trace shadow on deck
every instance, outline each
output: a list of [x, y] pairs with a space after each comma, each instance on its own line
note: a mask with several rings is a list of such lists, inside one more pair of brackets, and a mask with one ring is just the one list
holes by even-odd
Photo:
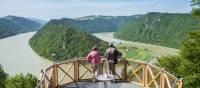
[[[94, 83], [92, 82], [94, 81], [88, 80], [82, 80], [77, 83], [73, 83], [62, 86], [61, 88], [104, 88], [104, 82], [99, 81]], [[117, 80], [115, 83], [111, 82], [109, 82], [108, 87], [109, 88], [144, 88], [144, 87], [137, 85], [128, 83], [128, 82]]]

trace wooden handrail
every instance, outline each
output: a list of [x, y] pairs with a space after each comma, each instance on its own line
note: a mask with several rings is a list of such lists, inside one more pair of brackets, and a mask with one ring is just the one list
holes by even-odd
[[[128, 61], [124, 59], [119, 59], [119, 63], [116, 65], [118, 65], [122, 66], [115, 69], [118, 69], [120, 73], [116, 73], [118, 78], [120, 78], [117, 80], [124, 80], [130, 82], [128, 83], [132, 83], [140, 85], [146, 88], [182, 88], [182, 79], [179, 79], [177, 78], [173, 75], [163, 69], [153, 65], [151, 65], [147, 63], [132, 61]], [[57, 62], [45, 69], [45, 72], [41, 73], [43, 75], [42, 76], [39, 83], [38, 82], [37, 88], [58, 88], [66, 84], [73, 82], [77, 82], [80, 80], [87, 79], [91, 79], [94, 77], [91, 75], [89, 75], [88, 74], [92, 74], [91, 70], [92, 72], [91, 64], [89, 63], [84, 59], [73, 59], [75, 60], [70, 60], [61, 62]], [[87, 75], [89, 77], [83, 78]], [[102, 65], [104, 61], [100, 61], [102, 62], [101, 65]], [[102, 71], [103, 71], [103, 69], [99, 70]], [[104, 72], [99, 72], [102, 73]], [[81, 67], [81, 71], [80, 69]]]

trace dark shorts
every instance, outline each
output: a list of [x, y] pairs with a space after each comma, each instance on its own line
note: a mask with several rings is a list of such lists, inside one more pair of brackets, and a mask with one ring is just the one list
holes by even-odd
[[116, 60], [109, 60], [107, 61], [111, 64], [117, 64], [118, 61]]

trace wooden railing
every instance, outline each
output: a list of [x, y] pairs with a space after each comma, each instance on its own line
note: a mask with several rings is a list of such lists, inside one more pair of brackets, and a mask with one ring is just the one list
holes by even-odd
[[[116, 76], [118, 80], [122, 80], [127, 81], [130, 83], [132, 83], [148, 88], [182, 88], [182, 79], [179, 79], [174, 76], [163, 69], [160, 68], [153, 65], [151, 65], [147, 63], [138, 62], [122, 60], [119, 60], [119, 62], [116, 67]], [[43, 72], [42, 73], [41, 72], [42, 76], [39, 83], [38, 82], [37, 88], [58, 88], [73, 82], [77, 82], [81, 80], [88, 79], [92, 79], [93, 77], [92, 70], [92, 66], [91, 64], [86, 62], [86, 60], [82, 59], [78, 59], [76, 60], [72, 60], [63, 62], [59, 62], [55, 63], [48, 68]], [[100, 73], [102, 74], [104, 70], [102, 66], [104, 66], [104, 61], [102, 61], [100, 67], [101, 65]]]

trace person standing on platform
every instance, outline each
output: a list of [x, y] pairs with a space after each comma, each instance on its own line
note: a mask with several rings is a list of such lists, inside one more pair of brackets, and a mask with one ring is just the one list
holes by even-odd
[[116, 75], [115, 68], [115, 66], [118, 62], [118, 58], [120, 58], [122, 54], [120, 54], [122, 53], [118, 51], [117, 48], [116, 49], [112, 43], [109, 43], [109, 48], [107, 48], [105, 53], [104, 56], [106, 59], [106, 61], [109, 65], [109, 74]]
[[88, 54], [86, 58], [89, 63], [92, 63], [93, 71], [93, 81], [95, 81], [95, 76], [98, 76], [99, 74], [99, 70], [100, 58], [100, 54], [97, 47], [95, 45], [92, 49], [92, 51]]

